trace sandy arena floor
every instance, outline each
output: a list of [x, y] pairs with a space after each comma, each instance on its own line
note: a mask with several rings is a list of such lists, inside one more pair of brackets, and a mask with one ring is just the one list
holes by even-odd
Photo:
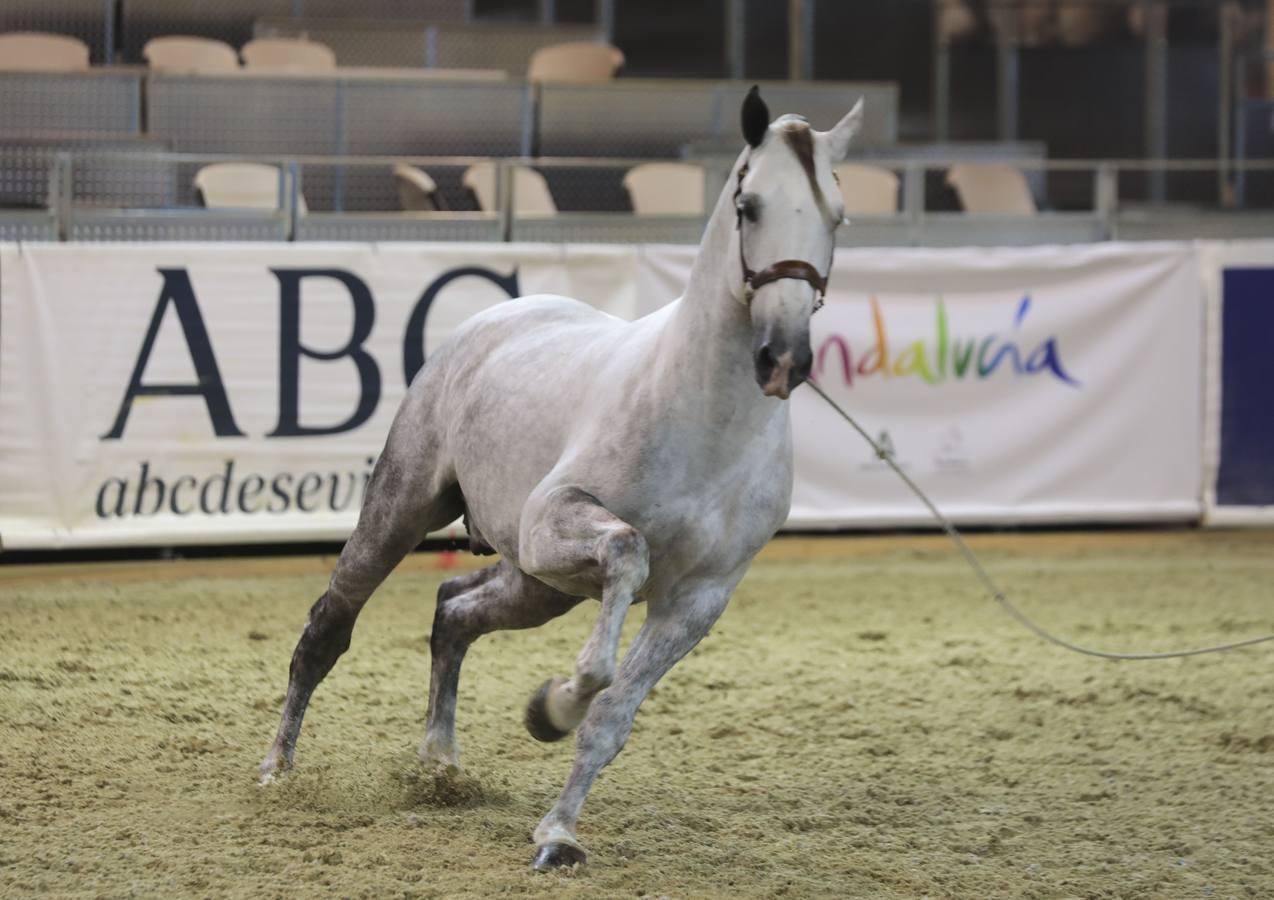
[[[414, 556], [394, 575], [363, 614], [351, 650], [315, 696], [289, 780], [258, 789], [254, 772], [275, 728], [290, 652], [309, 605], [325, 585], [330, 558], [0, 568], [0, 896], [230, 896], [235, 895], [673, 897], [1274, 897], [1274, 647], [1182, 661], [1108, 664], [1042, 645], [982, 598], [962, 563], [939, 537], [779, 540], [753, 568], [715, 632], [663, 682], [643, 708], [629, 746], [597, 782], [579, 831], [591, 854], [588, 868], [549, 876], [530, 872], [530, 830], [555, 797], [570, 765], [572, 744], [536, 745], [519, 722], [526, 698], [547, 675], [567, 672], [594, 617], [592, 603], [538, 631], [489, 636], [470, 652], [460, 690], [459, 729], [466, 774], [449, 780], [420, 769], [413, 753], [422, 733], [433, 595], [445, 574], [438, 556]], [[1022, 604], [1065, 635], [1109, 649], [1161, 649], [1274, 631], [1274, 533], [1169, 533], [984, 536], [972, 541]]]

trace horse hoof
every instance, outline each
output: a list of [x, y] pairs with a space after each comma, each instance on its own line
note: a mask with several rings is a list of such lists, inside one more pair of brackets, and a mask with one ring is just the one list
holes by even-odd
[[538, 872], [545, 872], [560, 868], [570, 868], [577, 865], [584, 866], [587, 857], [585, 851], [577, 845], [559, 841], [554, 841], [539, 847], [532, 865], [533, 869]]
[[453, 742], [450, 746], [437, 746], [426, 740], [418, 753], [418, 759], [423, 766], [434, 771], [452, 775], [460, 773], [462, 768], [459, 762], [459, 753]]
[[268, 756], [259, 767], [257, 785], [264, 787], [270, 785], [283, 778], [290, 768], [289, 764], [272, 756]]
[[556, 742], [567, 736], [570, 732], [558, 728], [549, 717], [547, 703], [550, 690], [563, 679], [557, 678], [550, 678], [539, 688], [529, 701], [524, 714], [524, 723], [531, 736], [540, 742]]

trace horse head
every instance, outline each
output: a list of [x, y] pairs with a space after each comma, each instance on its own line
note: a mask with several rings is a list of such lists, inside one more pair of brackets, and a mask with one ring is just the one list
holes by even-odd
[[737, 170], [734, 198], [738, 222], [731, 248], [740, 268], [735, 297], [747, 307], [752, 323], [755, 376], [764, 394], [784, 399], [809, 376], [812, 363], [809, 327], [811, 314], [821, 305], [831, 267], [836, 228], [844, 222], [844, 207], [832, 167], [846, 157], [851, 139], [862, 124], [862, 100], [828, 132], [815, 131], [801, 116], [785, 115], [771, 123], [766, 105], [754, 86], [743, 101], [741, 126], [748, 144]]

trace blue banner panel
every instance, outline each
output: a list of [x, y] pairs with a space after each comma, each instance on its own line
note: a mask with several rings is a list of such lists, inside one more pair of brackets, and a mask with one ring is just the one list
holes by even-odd
[[1274, 350], [1270, 344], [1274, 329], [1274, 268], [1231, 268], [1222, 272], [1222, 386], [1220, 463], [1217, 481], [1217, 501], [1222, 506], [1255, 506], [1274, 505]]

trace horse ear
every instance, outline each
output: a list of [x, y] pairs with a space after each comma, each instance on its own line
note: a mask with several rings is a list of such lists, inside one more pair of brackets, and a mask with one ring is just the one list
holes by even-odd
[[861, 97], [849, 112], [829, 131], [825, 133], [828, 141], [829, 154], [834, 161], [844, 160], [848, 154], [851, 141], [861, 127], [863, 115], [863, 101]]
[[770, 118], [768, 108], [759, 95], [759, 86], [754, 85], [749, 91], [743, 103], [741, 114], [741, 120], [743, 135], [750, 146], [754, 148], [760, 145], [769, 126]]

